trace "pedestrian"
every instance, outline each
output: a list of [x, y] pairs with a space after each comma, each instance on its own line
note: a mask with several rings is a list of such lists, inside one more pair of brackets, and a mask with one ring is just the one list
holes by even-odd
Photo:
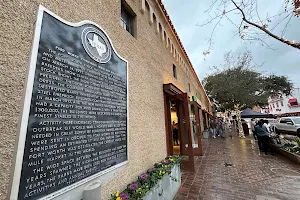
[[230, 136], [232, 140], [232, 126], [230, 120], [228, 119], [226, 123], [226, 129], [225, 129], [228, 134], [229, 132], [229, 138]]
[[216, 121], [216, 136], [220, 136], [220, 118], [217, 118]]
[[247, 122], [248, 121], [242, 120], [242, 125], [243, 131], [245, 135], [249, 135], [249, 128]]
[[232, 124], [233, 122], [232, 127], [233, 125], [233, 130], [235, 131], [237, 136], [239, 135], [238, 124], [236, 119], [233, 119]]
[[255, 130], [256, 120], [257, 119], [253, 118], [251, 120], [251, 128], [253, 135], [254, 139], [257, 140], [257, 135]]
[[173, 134], [174, 146], [178, 146], [179, 145], [178, 141], [179, 135], [178, 124], [177, 122], [174, 126], [173, 130]]
[[225, 138], [225, 124], [222, 118], [220, 121], [220, 134], [221, 138]]
[[269, 133], [271, 133], [270, 129], [270, 125], [268, 120], [263, 120], [264, 124], [263, 125], [267, 127]]
[[212, 135], [213, 138], [216, 138], [216, 125], [217, 127], [216, 122], [213, 118], [210, 123], [210, 128]]
[[256, 126], [255, 125], [255, 130], [257, 134], [258, 138], [258, 142], [260, 149], [261, 150], [266, 154], [264, 155], [268, 155], [268, 151], [270, 150], [271, 154], [274, 155], [270, 148], [270, 142], [269, 133], [267, 127], [263, 124], [263, 120], [260, 120]]

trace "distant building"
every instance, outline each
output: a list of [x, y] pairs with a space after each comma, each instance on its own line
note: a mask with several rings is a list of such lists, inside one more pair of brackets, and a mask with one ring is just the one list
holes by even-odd
[[300, 92], [300, 88], [295, 88], [291, 96], [278, 98], [269, 98], [268, 103], [268, 107], [261, 110], [263, 111], [261, 112], [268, 113], [275, 115], [279, 117], [286, 116], [300, 116]]

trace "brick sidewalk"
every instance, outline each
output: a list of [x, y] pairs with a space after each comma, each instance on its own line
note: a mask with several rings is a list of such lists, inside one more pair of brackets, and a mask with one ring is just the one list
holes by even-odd
[[[196, 158], [195, 164], [196, 172], [194, 173], [183, 172], [182, 177], [182, 185], [177, 194], [174, 200], [191, 200], [195, 199], [204, 200], [216, 199], [225, 200], [255, 199], [264, 200], [282, 199], [295, 200], [300, 200], [300, 166], [293, 163], [278, 155], [274, 156], [268, 155], [269, 156], [261, 155], [257, 147], [257, 143], [251, 138], [241, 139], [235, 138], [231, 139], [229, 138], [223, 139], [219, 138], [213, 139], [204, 139], [203, 146], [204, 156]], [[234, 165], [225, 167], [225, 162]]]

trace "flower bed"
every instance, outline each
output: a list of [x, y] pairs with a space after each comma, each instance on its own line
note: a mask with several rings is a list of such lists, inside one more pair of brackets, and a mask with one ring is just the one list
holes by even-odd
[[[179, 167], [180, 159], [178, 156], [171, 156], [173, 157], [168, 157], [160, 163], [156, 163], [153, 168], [150, 169], [146, 172], [140, 175], [135, 182], [132, 183], [127, 186], [126, 189], [121, 192], [117, 191], [116, 193], [111, 195], [111, 200], [138, 200], [145, 199], [143, 200], [159, 199], [167, 194], [170, 196], [172, 191], [176, 187], [172, 187], [172, 182], [176, 182], [180, 184], [180, 171]], [[179, 187], [175, 190], [175, 195]], [[179, 173], [179, 178], [178, 176]]]
[[281, 148], [289, 152], [294, 153], [300, 155], [300, 138], [296, 136], [281, 136]]
[[282, 135], [280, 137], [280, 143], [274, 144], [272, 144], [272, 146], [273, 150], [280, 154], [284, 157], [298, 164], [300, 164], [300, 138], [296, 136]]

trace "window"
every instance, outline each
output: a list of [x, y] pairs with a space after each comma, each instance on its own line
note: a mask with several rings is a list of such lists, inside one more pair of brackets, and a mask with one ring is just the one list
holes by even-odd
[[288, 118], [285, 120], [287, 124], [288, 122], [292, 124], [294, 124], [292, 120]]
[[284, 106], [283, 101], [281, 101], [281, 106]]
[[300, 124], [300, 118], [293, 118], [293, 120], [295, 123], [296, 124]]
[[176, 67], [173, 63], [173, 77], [177, 79], [177, 74]]
[[121, 15], [120, 22], [122, 27], [126, 30], [133, 36], [135, 37], [136, 36], [135, 31], [135, 21], [136, 15], [133, 11], [125, 1], [126, 0], [121, 0]]
[[275, 107], [274, 103], [273, 105], [272, 103], [273, 107], [274, 109]]
[[286, 118], [285, 120], [284, 118], [280, 120], [280, 123], [286, 123]]
[[276, 103], [277, 109], [279, 107], [279, 103], [277, 101]]
[[191, 92], [190, 83], [188, 83], [188, 88], [189, 92]]

